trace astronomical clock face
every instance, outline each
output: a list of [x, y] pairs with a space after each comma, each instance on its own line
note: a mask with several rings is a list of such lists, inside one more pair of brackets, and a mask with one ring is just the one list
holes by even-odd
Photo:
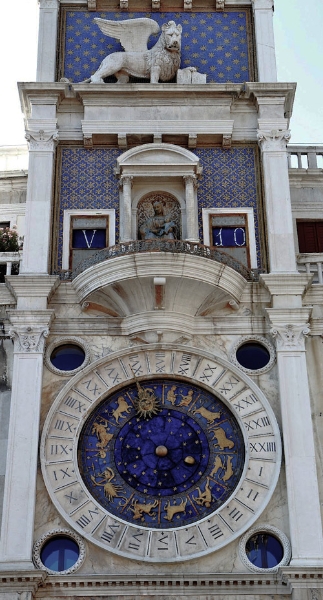
[[280, 463], [280, 443], [278, 430], [273, 413], [259, 390], [248, 387], [248, 378], [226, 363], [183, 350], [150, 350], [146, 348], [135, 353], [119, 355], [91, 366], [67, 385], [57, 399], [46, 421], [42, 443], [42, 467], [47, 488], [58, 509], [72, 526], [85, 537], [104, 548], [130, 558], [154, 561], [186, 560], [212, 551], [226, 544], [250, 527], [270, 499], [278, 476]]

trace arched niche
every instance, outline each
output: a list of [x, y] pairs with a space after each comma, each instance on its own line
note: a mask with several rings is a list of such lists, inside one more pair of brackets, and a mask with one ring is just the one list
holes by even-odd
[[182, 234], [185, 239], [194, 242], [199, 242], [198, 229], [198, 215], [196, 182], [202, 171], [198, 157], [188, 150], [179, 146], [161, 143], [155, 143], [143, 145], [129, 150], [117, 158], [117, 167], [116, 172], [120, 179], [120, 242], [126, 242], [137, 238], [137, 204], [145, 194], [156, 192], [164, 192], [173, 195], [178, 201], [181, 206], [182, 214]]

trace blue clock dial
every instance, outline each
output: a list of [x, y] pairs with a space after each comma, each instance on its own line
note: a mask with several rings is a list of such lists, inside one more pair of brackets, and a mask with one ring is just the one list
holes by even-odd
[[156, 379], [132, 384], [107, 397], [93, 412], [83, 428], [79, 442], [79, 469], [86, 486], [93, 496], [109, 513], [130, 523], [144, 527], [166, 529], [187, 525], [210, 515], [231, 496], [241, 477], [244, 464], [244, 442], [242, 433], [235, 418], [227, 406], [214, 395], [195, 385], [178, 380]]

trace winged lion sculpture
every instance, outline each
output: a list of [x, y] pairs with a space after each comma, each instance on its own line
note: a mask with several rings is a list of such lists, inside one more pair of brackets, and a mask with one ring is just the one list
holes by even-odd
[[130, 76], [150, 79], [151, 83], [165, 82], [171, 80], [176, 74], [180, 66], [181, 56], [181, 39], [182, 27], [171, 21], [162, 25], [161, 34], [156, 44], [148, 51], [147, 44], [150, 35], [160, 32], [160, 28], [157, 22], [149, 18], [130, 19], [118, 22], [95, 17], [94, 21], [104, 34], [119, 40], [125, 51], [112, 53], [105, 58], [98, 69], [86, 82], [93, 83], [104, 83], [104, 78], [114, 74], [117, 79], [118, 83], [127, 83]]

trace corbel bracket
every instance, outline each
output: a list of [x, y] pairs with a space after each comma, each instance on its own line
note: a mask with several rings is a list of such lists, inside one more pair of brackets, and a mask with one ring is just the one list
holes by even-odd
[[93, 140], [92, 136], [84, 136], [84, 147], [90, 149], [88, 148], [93, 148]]
[[222, 144], [223, 149], [230, 149], [232, 145], [232, 136], [230, 135], [223, 135]]
[[225, 0], [216, 0], [216, 11], [224, 11], [225, 7]]
[[88, 0], [88, 10], [91, 11], [96, 11], [97, 9], [97, 0]]

